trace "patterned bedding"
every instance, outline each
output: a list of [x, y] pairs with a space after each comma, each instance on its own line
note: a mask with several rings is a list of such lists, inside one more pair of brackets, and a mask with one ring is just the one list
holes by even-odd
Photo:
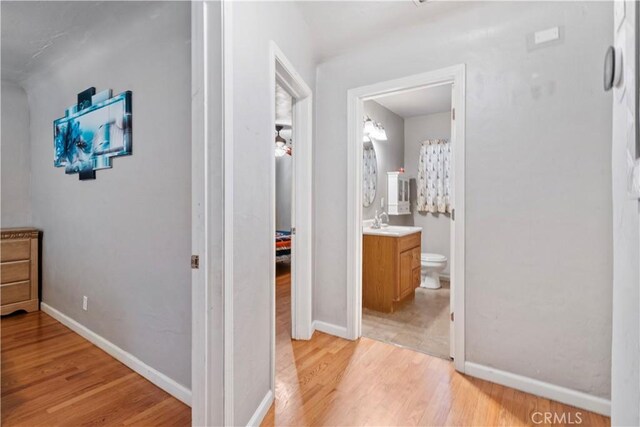
[[291, 255], [291, 233], [288, 231], [276, 231], [275, 243], [276, 257], [276, 261], [284, 261], [289, 259]]

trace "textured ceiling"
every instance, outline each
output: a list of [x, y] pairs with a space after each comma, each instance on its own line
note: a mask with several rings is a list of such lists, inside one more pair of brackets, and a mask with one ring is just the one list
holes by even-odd
[[300, 1], [296, 3], [310, 28], [315, 45], [317, 56], [320, 61], [342, 54], [386, 36], [390, 32], [406, 27], [437, 19], [443, 14], [459, 8], [470, 7], [473, 2], [443, 1], [429, 1], [418, 6], [411, 0], [379, 1]]
[[92, 46], [98, 46], [101, 39], [106, 38], [124, 26], [131, 25], [141, 25], [146, 20], [154, 19], [154, 12], [163, 2], [95, 1], [2, 1], [0, 5], [1, 15], [1, 42], [2, 56], [1, 61], [2, 79], [20, 83], [39, 70], [44, 70], [81, 52], [91, 40]]
[[292, 98], [290, 94], [283, 88], [278, 84], [276, 84], [276, 124], [286, 125], [291, 126], [292, 122]]
[[373, 100], [401, 117], [406, 118], [430, 114], [446, 112], [451, 110], [451, 94], [452, 89], [450, 84], [424, 88], [395, 94], [387, 95]]
[[[46, 69], [86, 49], [89, 41], [95, 44], [127, 25], [143, 25], [146, 21], [154, 19], [155, 11], [164, 2], [142, 1], [4, 1], [0, 2], [1, 16], [2, 62], [2, 78], [20, 83], [39, 70]], [[428, 2], [418, 7], [410, 0], [390, 1], [300, 1], [295, 3], [310, 28], [319, 60], [341, 54], [385, 36], [390, 31], [438, 18], [440, 14], [462, 7], [469, 7], [467, 2]]]

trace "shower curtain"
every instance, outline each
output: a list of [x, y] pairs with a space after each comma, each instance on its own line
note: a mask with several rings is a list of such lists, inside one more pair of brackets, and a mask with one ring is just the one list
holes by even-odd
[[451, 146], [449, 140], [433, 139], [424, 141], [421, 144], [418, 166], [417, 191], [417, 207], [419, 212], [429, 212], [450, 213], [452, 209], [450, 196], [451, 192], [450, 183], [450, 172]]

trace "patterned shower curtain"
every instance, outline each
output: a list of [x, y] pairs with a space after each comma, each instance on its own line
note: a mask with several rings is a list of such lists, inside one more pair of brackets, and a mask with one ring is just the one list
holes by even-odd
[[450, 170], [451, 148], [450, 142], [446, 140], [434, 139], [422, 141], [418, 163], [417, 194], [417, 207], [419, 212], [431, 212], [450, 213], [452, 209], [450, 196], [451, 192], [450, 183]]

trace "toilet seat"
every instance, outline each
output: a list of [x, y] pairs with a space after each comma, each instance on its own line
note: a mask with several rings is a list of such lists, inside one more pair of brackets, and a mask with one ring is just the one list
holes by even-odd
[[443, 262], [447, 260], [447, 259], [444, 255], [432, 253], [422, 253], [421, 256], [421, 261], [430, 262]]

